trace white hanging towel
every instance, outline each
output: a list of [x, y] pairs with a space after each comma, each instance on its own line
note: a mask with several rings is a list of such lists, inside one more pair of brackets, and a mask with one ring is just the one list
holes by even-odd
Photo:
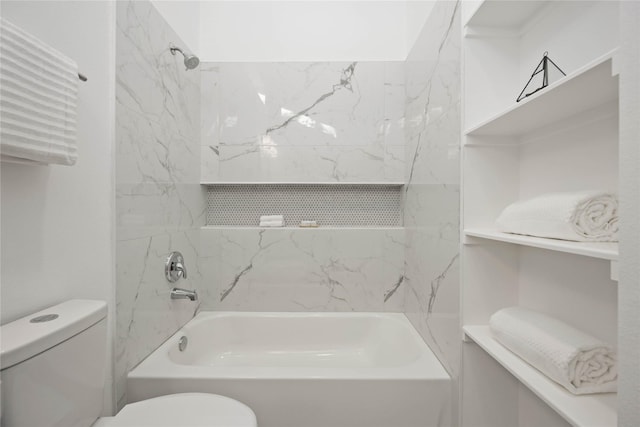
[[77, 110], [78, 74], [77, 64], [71, 59], [4, 19], [0, 18], [0, 149], [2, 160], [29, 163], [50, 163], [66, 165], [74, 165], [77, 159], [76, 120]]

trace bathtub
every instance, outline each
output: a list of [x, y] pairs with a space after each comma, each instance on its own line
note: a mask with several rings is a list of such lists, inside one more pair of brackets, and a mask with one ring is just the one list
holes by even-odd
[[[380, 313], [267, 313], [201, 312], [128, 374], [127, 399], [132, 402], [166, 394], [181, 392], [209, 392], [228, 396], [249, 405], [256, 413], [259, 427], [416, 427], [439, 426], [448, 416], [451, 382], [447, 373], [404, 315]], [[188, 341], [184, 351], [179, 350], [180, 337], [186, 337]]]

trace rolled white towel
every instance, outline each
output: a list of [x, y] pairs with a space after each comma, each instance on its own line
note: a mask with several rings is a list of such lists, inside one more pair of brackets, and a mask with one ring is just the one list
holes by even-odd
[[506, 207], [496, 221], [496, 226], [499, 231], [518, 234], [575, 241], [618, 241], [618, 201], [615, 193], [600, 191], [582, 191], [580, 192], [554, 193], [546, 194], [527, 200], [514, 203]]
[[260, 217], [260, 222], [266, 222], [279, 221], [283, 222], [285, 220], [284, 219], [283, 215], [264, 215]]
[[493, 336], [503, 345], [547, 376], [574, 394], [585, 394], [615, 392], [617, 387], [617, 357], [611, 346], [559, 320], [535, 311], [519, 307], [510, 307], [494, 313], [490, 319], [490, 326]]

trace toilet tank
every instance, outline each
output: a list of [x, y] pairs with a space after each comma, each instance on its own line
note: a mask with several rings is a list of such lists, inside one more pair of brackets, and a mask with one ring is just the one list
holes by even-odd
[[107, 347], [106, 336], [106, 302], [91, 300], [70, 300], [0, 327], [1, 403], [2, 427], [88, 427], [101, 415], [102, 409]]

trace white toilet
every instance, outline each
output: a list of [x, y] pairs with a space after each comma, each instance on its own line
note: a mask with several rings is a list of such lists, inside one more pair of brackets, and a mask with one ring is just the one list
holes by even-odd
[[102, 409], [105, 359], [106, 355], [106, 304], [100, 301], [84, 300], [71, 300], [2, 326], [0, 330], [1, 400], [2, 427], [144, 427], [148, 426], [177, 427], [257, 427], [255, 415], [250, 408], [238, 401], [218, 395], [202, 393], [185, 393], [162, 396], [127, 405], [114, 417], [98, 418]]

